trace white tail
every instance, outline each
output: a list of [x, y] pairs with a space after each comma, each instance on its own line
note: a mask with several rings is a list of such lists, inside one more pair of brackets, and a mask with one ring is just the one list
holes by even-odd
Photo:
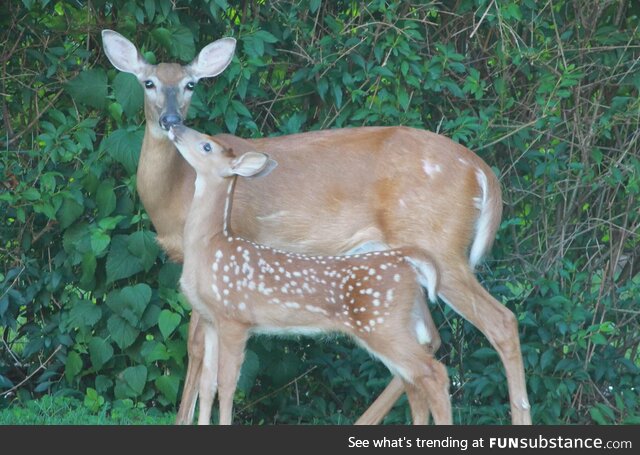
[[[477, 155], [443, 136], [421, 130], [402, 127], [333, 129], [329, 130], [247, 141], [230, 135], [215, 136], [216, 141], [239, 154], [252, 150], [262, 150], [280, 163], [269, 179], [241, 180], [236, 191], [232, 223], [240, 236], [281, 249], [314, 254], [338, 255], [366, 244], [384, 245], [388, 248], [415, 245], [435, 255], [441, 272], [440, 297], [485, 334], [500, 355], [508, 379], [513, 424], [528, 424], [530, 420], [517, 324], [514, 315], [481, 287], [473, 273], [473, 268], [489, 249], [499, 226], [502, 208], [500, 187], [494, 173]], [[116, 68], [135, 73], [143, 84], [150, 80], [155, 86], [145, 90], [146, 128], [137, 176], [138, 192], [158, 234], [158, 241], [173, 260], [181, 261], [183, 254], [183, 229], [194, 190], [195, 173], [175, 149], [164, 128], [179, 123], [176, 117], [161, 119], [168, 109], [179, 114], [180, 121], [185, 117], [189, 102], [189, 89], [194, 65], [161, 64], [153, 66], [142, 61], [134, 45], [115, 32], [105, 31], [103, 35], [105, 51]], [[204, 353], [204, 331], [197, 313], [193, 313], [189, 335], [189, 367], [177, 423], [191, 423], [197, 394], [196, 387]], [[235, 43], [227, 38], [216, 46], [207, 46], [196, 60], [200, 77], [212, 76], [222, 71], [232, 56]], [[394, 379], [382, 396], [357, 423], [377, 423], [382, 419], [403, 391], [402, 382]], [[157, 87], [174, 87], [168, 91], [176, 97], [166, 96]], [[440, 339], [434, 338], [432, 345], [436, 350]]]
[[219, 391], [221, 425], [232, 422], [232, 399], [242, 362], [246, 342], [250, 333], [279, 333], [318, 334], [337, 332], [349, 335], [402, 379], [408, 392], [415, 423], [427, 423], [429, 407], [437, 424], [452, 424], [446, 368], [423, 346], [431, 340], [427, 311], [419, 281], [425, 285], [434, 300], [437, 287], [437, 267], [428, 253], [410, 249], [393, 250], [352, 256], [309, 256], [277, 250], [234, 236], [228, 224], [235, 176], [255, 176], [264, 172], [270, 160], [266, 155], [249, 151], [236, 159], [212, 138], [182, 126], [173, 126], [169, 135], [185, 158], [196, 170], [196, 189], [185, 227], [185, 255], [181, 287], [206, 324], [204, 369], [200, 385], [200, 408], [199, 423], [209, 423], [213, 396], [217, 384]]

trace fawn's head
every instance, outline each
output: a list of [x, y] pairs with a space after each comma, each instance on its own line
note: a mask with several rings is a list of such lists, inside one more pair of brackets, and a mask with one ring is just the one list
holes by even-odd
[[117, 32], [110, 30], [102, 30], [102, 36], [105, 53], [110, 61], [118, 70], [133, 74], [137, 77], [144, 89], [145, 109], [146, 120], [153, 130], [160, 133], [167, 132], [171, 126], [182, 123], [187, 114], [194, 88], [199, 79], [216, 76], [222, 72], [231, 61], [234, 53], [236, 41], [232, 38], [223, 38], [207, 45], [189, 65], [182, 65], [175, 63], [162, 63], [155, 65], [149, 64], [141, 55], [135, 45]]
[[247, 152], [237, 158], [231, 150], [224, 147], [212, 137], [189, 128], [183, 125], [179, 124], [169, 127], [169, 137], [186, 161], [194, 168], [199, 178], [218, 180], [237, 175], [245, 177], [256, 177], [268, 175], [278, 164], [264, 153], [256, 152]]

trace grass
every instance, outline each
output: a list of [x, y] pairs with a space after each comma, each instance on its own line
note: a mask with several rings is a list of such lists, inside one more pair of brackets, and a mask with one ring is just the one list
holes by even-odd
[[174, 414], [163, 413], [155, 409], [137, 407], [130, 402], [122, 402], [113, 406], [105, 405], [95, 413], [90, 410], [80, 401], [74, 398], [55, 396], [45, 396], [36, 400], [32, 400], [22, 403], [17, 403], [0, 410], [0, 425], [168, 425], [173, 423], [175, 418]]

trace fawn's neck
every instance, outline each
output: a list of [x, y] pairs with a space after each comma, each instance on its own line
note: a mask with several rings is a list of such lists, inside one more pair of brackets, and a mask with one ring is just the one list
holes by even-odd
[[185, 245], [185, 257], [197, 257], [204, 251], [211, 251], [210, 247], [214, 237], [219, 236], [226, 238], [233, 236], [230, 225], [232, 199], [236, 178], [235, 176], [216, 183], [207, 182], [203, 177], [197, 176], [195, 184], [196, 188], [187, 218], [184, 235]]

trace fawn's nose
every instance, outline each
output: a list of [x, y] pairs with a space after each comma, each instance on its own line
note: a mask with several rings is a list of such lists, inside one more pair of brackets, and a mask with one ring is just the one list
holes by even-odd
[[160, 117], [159, 121], [161, 128], [168, 132], [171, 126], [178, 125], [182, 123], [182, 119], [180, 115], [173, 113], [168, 113], [170, 114], [165, 114]]

